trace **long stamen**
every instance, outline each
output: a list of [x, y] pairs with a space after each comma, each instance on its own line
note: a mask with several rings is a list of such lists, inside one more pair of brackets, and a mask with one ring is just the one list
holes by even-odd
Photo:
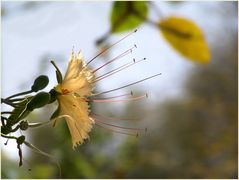
[[131, 53], [132, 53], [132, 49], [136, 48], [136, 45], [133, 46], [133, 47], [125, 51], [111, 60], [107, 62], [98, 68], [94, 70], [93, 69], [93, 73], [94, 73], [107, 65], [125, 56]]
[[100, 78], [109, 74], [116, 71], [117, 70], [127, 66], [128, 65], [134, 63], [135, 59], [133, 59], [133, 62], [129, 62], [121, 66], [106, 73], [97, 77], [96, 80], [96, 81]]
[[143, 79], [135, 82], [133, 83], [131, 83], [127, 85], [117, 88], [106, 91], [91, 95], [92, 97], [95, 96], [96, 96], [108, 93], [121, 89], [131, 86], [144, 81], [155, 77], [161, 75], [161, 73], [154, 75]]
[[96, 122], [109, 126], [115, 127], [116, 128], [129, 130], [138, 131], [145, 131], [145, 129], [140, 128], [136, 128], [128, 127], [120, 126], [112, 124], [106, 123], [98, 119], [94, 118], [93, 118]]
[[125, 39], [134, 33], [137, 32], [137, 29], [133, 31], [128, 34], [116, 42], [111, 45], [107, 48], [98, 53], [97, 55], [88, 62], [87, 63], [86, 65], [88, 65], [94, 60], [101, 55], [106, 52], [111, 48], [117, 44]]
[[94, 83], [106, 78], [107, 77], [111, 76], [112, 75], [125, 69], [131, 66], [143, 61], [147, 59], [145, 58], [141, 59], [143, 60], [135, 61], [134, 59], [134, 62], [126, 66], [111, 73], [109, 73], [109, 74], [98, 79], [98, 77], [94, 82]]
[[109, 131], [118, 133], [132, 136], [138, 137], [140, 135], [137, 133], [128, 133], [120, 131], [119, 131], [112, 129], [106, 127], [99, 124], [95, 124], [98, 126], [107, 130], [109, 130]]
[[146, 94], [141, 96], [125, 99], [121, 99], [117, 100], [111, 99], [102, 99], [104, 100], [100, 99], [95, 99], [89, 101], [93, 102], [123, 102], [132, 101], [139, 100], [143, 98], [148, 97], [148, 95]]
[[[115, 98], [127, 96], [132, 96], [133, 94], [132, 90], [130, 93], [128, 93], [120, 95], [108, 97], [102, 98], [98, 98], [98, 100], [112, 99]], [[93, 100], [95, 99], [90, 99]]]
[[106, 120], [119, 120], [128, 121], [133, 119], [125, 118], [116, 118], [104, 116], [99, 114], [93, 113], [90, 114], [92, 115], [100, 118], [104, 118]]

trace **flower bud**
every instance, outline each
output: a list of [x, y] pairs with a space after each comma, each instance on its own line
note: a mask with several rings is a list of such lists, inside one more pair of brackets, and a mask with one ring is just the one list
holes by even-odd
[[21, 121], [20, 124], [20, 128], [21, 130], [25, 130], [28, 129], [28, 122], [26, 121]]
[[31, 88], [32, 91], [36, 92], [42, 89], [43, 89], [48, 85], [49, 81], [48, 77], [44, 75], [40, 75], [42, 76], [37, 77], [34, 82], [34, 83]]
[[45, 92], [41, 92], [37, 94], [36, 94], [30, 101], [27, 105], [27, 110], [32, 111], [37, 108], [40, 108], [47, 104], [48, 104], [48, 103], [50, 99], [50, 94]]
[[23, 144], [25, 140], [25, 136], [21, 135], [23, 136], [21, 136], [17, 138], [17, 144]]

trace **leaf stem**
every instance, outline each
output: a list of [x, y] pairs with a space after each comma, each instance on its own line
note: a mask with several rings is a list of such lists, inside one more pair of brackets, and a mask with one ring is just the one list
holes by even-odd
[[17, 98], [15, 99], [11, 99], [11, 102], [20, 101], [24, 100], [25, 99], [27, 98]]
[[13, 107], [15, 107], [17, 106], [8, 99], [5, 99], [1, 98], [1, 103], [4, 103]]
[[23, 158], [22, 151], [20, 144], [17, 145], [19, 157], [19, 167], [22, 166], [23, 162]]
[[10, 111], [3, 111], [5, 112], [1, 112], [1, 114], [12, 114], [12, 112]]
[[54, 161], [58, 168], [59, 172], [59, 178], [61, 178], [61, 167], [59, 163], [55, 157], [47, 153], [42, 151], [32, 144], [26, 141], [24, 141], [24, 144], [35, 152], [47, 157], [48, 157], [52, 160]]
[[23, 95], [28, 94], [34, 92], [31, 90], [27, 91], [19, 93], [18, 93], [14, 95], [8, 97], [4, 100], [8, 100], [14, 97]]
[[17, 131], [20, 127], [20, 125], [18, 125], [13, 129], [10, 131], [13, 132]]
[[12, 136], [8, 136], [2, 133], [1, 132], [1, 136], [8, 139], [16, 139], [17, 141], [17, 137]]

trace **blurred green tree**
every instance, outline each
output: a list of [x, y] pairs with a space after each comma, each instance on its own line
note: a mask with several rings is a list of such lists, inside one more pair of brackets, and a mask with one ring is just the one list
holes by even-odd
[[159, 105], [152, 114], [156, 115], [151, 136], [142, 139], [139, 143], [127, 141], [122, 147], [122, 151], [123, 155], [117, 161], [114, 167], [115, 174], [111, 174], [113, 178], [210, 178], [235, 178], [239, 175], [237, 170], [238, 142], [237, 138], [238, 130], [238, 123], [237, 119], [238, 115], [238, 94], [237, 80], [238, 64], [238, 54], [237, 35], [235, 35], [234, 41], [230, 48], [226, 48], [221, 52], [215, 51], [213, 63], [205, 68], [196, 68], [186, 83], [186, 97], [183, 97], [178, 100], [171, 100]]

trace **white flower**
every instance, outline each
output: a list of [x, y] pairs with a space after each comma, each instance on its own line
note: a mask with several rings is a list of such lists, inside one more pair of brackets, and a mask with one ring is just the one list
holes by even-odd
[[[52, 62], [56, 69], [57, 75], [57, 79], [59, 84], [54, 88], [52, 97], [55, 97], [55, 93], [59, 105], [57, 110], [52, 116], [51, 120], [52, 118], [55, 122], [59, 119], [63, 117], [65, 118], [69, 129], [71, 134], [73, 147], [74, 148], [78, 145], [83, 143], [85, 139], [89, 138], [89, 133], [91, 130], [94, 123], [98, 126], [105, 129], [122, 134], [132, 135], [137, 137], [140, 131], [146, 131], [146, 129], [123, 126], [108, 123], [105, 121], [114, 120], [124, 120], [124, 118], [117, 118], [109, 117], [92, 112], [89, 114], [90, 111], [89, 102], [95, 103], [118, 102], [123, 102], [134, 101], [142, 99], [148, 97], [147, 93], [143, 95], [134, 97], [132, 92], [121, 95], [112, 96], [103, 98], [99, 96], [126, 88], [133, 85], [140, 83], [144, 81], [155, 77], [161, 75], [161, 73], [157, 74], [120, 87], [114, 88], [106, 91], [93, 94], [94, 85], [100, 81], [110, 76], [134, 65], [140, 62], [144, 62], [146, 58], [137, 61], [134, 60], [125, 64], [119, 67], [104, 74], [102, 74], [95, 78], [95, 73], [107, 65], [115, 61], [120, 59], [128, 54], [132, 53], [132, 49], [136, 48], [136, 45], [120, 54], [99, 67], [93, 70], [86, 66], [102, 54], [106, 52], [109, 48], [118, 43], [114, 43], [114, 44], [103, 50], [92, 59], [86, 64], [80, 52], [78, 54], [72, 53], [65, 76], [63, 79], [60, 71], [53, 61]], [[121, 39], [118, 42], [122, 41], [124, 39], [128, 36], [137, 31], [134, 31]], [[129, 97], [126, 99], [117, 99], [120, 97]], [[53, 102], [56, 99], [52, 98]]]
[[91, 69], [86, 66], [81, 53], [76, 54], [72, 52], [66, 73], [62, 82], [57, 85], [54, 89], [60, 94], [56, 96], [59, 104], [59, 112], [58, 116], [54, 119], [55, 121], [63, 117], [65, 118], [69, 129], [71, 134], [73, 147], [74, 149], [78, 145], [83, 143], [85, 139], [89, 138], [89, 132], [91, 131], [94, 121], [89, 115], [89, 106], [86, 97], [91, 95], [94, 87], [92, 82], [95, 80], [95, 76]]

